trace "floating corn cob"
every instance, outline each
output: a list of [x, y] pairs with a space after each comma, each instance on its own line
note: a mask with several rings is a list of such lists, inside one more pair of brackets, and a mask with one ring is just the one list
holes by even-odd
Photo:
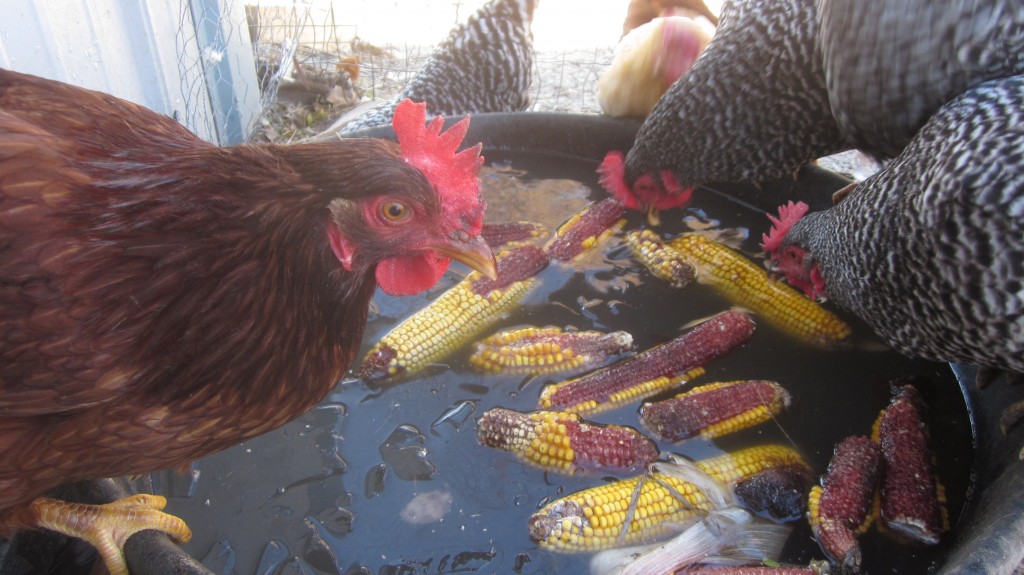
[[539, 238], [547, 234], [547, 230], [540, 224], [522, 221], [505, 223], [485, 224], [481, 231], [481, 236], [492, 249], [508, 244], [515, 244]]
[[656, 233], [648, 229], [640, 231], [632, 231], [626, 234], [625, 238], [626, 242], [630, 247], [635, 258], [649, 270], [655, 276], [667, 282], [674, 288], [683, 288], [690, 284], [695, 276], [694, 268], [675, 250], [667, 246]]
[[672, 241], [669, 246], [697, 271], [698, 281], [710, 285], [735, 304], [755, 312], [774, 326], [806, 342], [820, 347], [831, 348], [837, 347], [851, 335], [851, 328], [840, 318], [787, 285], [770, 279], [765, 270], [734, 250], [697, 234], [686, 234]]
[[607, 334], [595, 331], [565, 332], [556, 327], [541, 328], [530, 327], [499, 332], [477, 343], [476, 350], [469, 360], [474, 367], [483, 372], [500, 373], [547, 374], [593, 366], [611, 355], [624, 352], [632, 346], [632, 337], [627, 332], [618, 331]]
[[808, 497], [812, 480], [810, 469], [803, 465], [797, 466], [771, 468], [738, 481], [734, 486], [733, 490], [736, 497], [750, 511], [777, 521], [786, 522], [802, 518], [806, 514]]
[[474, 271], [427, 306], [408, 318], [383, 337], [366, 355], [358, 373], [360, 377], [371, 381], [402, 375], [409, 375], [448, 355], [504, 317], [536, 282], [534, 276], [548, 265], [549, 257], [537, 247], [524, 246], [499, 254], [497, 258], [497, 280], [491, 280]]
[[872, 437], [879, 443], [886, 465], [881, 487], [881, 519], [886, 527], [911, 538], [929, 544], [935, 544], [949, 527], [943, 492], [935, 477], [927, 444], [927, 431], [922, 419], [922, 402], [916, 388], [911, 385], [895, 387], [892, 403], [879, 415]]
[[881, 452], [877, 444], [865, 436], [853, 436], [845, 439], [837, 445], [826, 474], [821, 481], [821, 486], [812, 487], [808, 503], [808, 516], [813, 532], [825, 554], [834, 561], [840, 563], [843, 569], [852, 572], [860, 571], [861, 555], [856, 536], [869, 528], [872, 518], [871, 511], [883, 463]]
[[658, 450], [653, 442], [635, 429], [616, 425], [601, 425], [582, 420], [578, 415], [561, 412], [539, 411], [526, 413], [500, 408], [494, 408], [484, 413], [478, 422], [478, 440], [483, 445], [512, 452], [520, 459], [547, 470], [569, 474], [590, 471], [625, 473], [636, 472], [643, 469], [657, 458]]
[[772, 418], [790, 404], [791, 395], [775, 381], [751, 380], [705, 384], [666, 400], [644, 404], [640, 410], [640, 419], [646, 427], [662, 440], [679, 441], [699, 434], [705, 438], [714, 438], [759, 424]]
[[827, 564], [813, 562], [808, 566], [804, 567], [794, 566], [769, 566], [765, 565], [749, 566], [721, 565], [693, 565], [680, 572], [680, 574], [691, 575], [828, 575], [829, 571]]
[[601, 239], [610, 234], [614, 226], [621, 221], [625, 213], [625, 207], [614, 198], [608, 198], [591, 204], [573, 216], [559, 227], [556, 231], [556, 235], [545, 245], [544, 249], [553, 259], [564, 261], [570, 260], [585, 250], [593, 246]]
[[[531, 540], [553, 551], [569, 553], [589, 552], [654, 540], [698, 519], [713, 507], [705, 493], [695, 485], [665, 473], [656, 472], [587, 489], [551, 502], [532, 516], [529, 525]], [[788, 447], [780, 445], [767, 445], [744, 449], [736, 452], [696, 462], [696, 466], [719, 482], [729, 486], [774, 466], [807, 466], [801, 455]]]
[[670, 341], [608, 367], [547, 387], [542, 391], [539, 401], [540, 409], [553, 409], [583, 414], [593, 414], [643, 399], [703, 373], [703, 365], [746, 342], [751, 336], [755, 328], [753, 321], [744, 313], [729, 311], [720, 314], [698, 325], [688, 332]]

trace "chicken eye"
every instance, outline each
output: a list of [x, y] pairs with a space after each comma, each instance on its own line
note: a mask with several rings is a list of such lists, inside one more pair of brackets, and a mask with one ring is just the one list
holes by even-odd
[[381, 214], [386, 221], [393, 222], [400, 222], [408, 218], [410, 214], [410, 211], [406, 205], [400, 202], [394, 201], [390, 201], [381, 204]]

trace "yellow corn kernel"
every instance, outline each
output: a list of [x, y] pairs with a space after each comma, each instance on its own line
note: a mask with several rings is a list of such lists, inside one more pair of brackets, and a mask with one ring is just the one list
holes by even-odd
[[580, 369], [597, 363], [612, 355], [628, 350], [632, 344], [632, 338], [628, 333], [619, 331], [606, 334], [594, 331], [565, 332], [557, 327], [538, 328], [527, 327], [497, 333], [476, 343], [476, 351], [468, 358], [472, 366], [480, 371], [490, 373], [522, 373], [534, 375], [547, 374]]
[[[559, 407], [563, 411], [584, 415], [591, 415], [617, 408], [656, 394], [661, 391], [686, 383], [705, 373], [705, 369], [701, 366], [692, 369], [681, 375], [673, 377], [664, 376], [636, 383], [611, 393], [606, 401], [600, 402], [595, 399], [586, 399], [572, 405]], [[577, 379], [572, 379], [544, 387], [537, 404], [543, 409], [550, 409], [555, 408], [551, 398], [560, 389], [574, 383]]]
[[[587, 489], [551, 502], [530, 519], [530, 537], [542, 546], [554, 551], [569, 553], [591, 552], [650, 541], [669, 534], [680, 525], [686, 525], [699, 519], [701, 513], [710, 511], [711, 505], [705, 496], [695, 485], [658, 471], [636, 477]], [[780, 445], [764, 445], [750, 448], [697, 462], [697, 467], [721, 483], [730, 485], [771, 468], [799, 465], [806, 468], [807, 464], [800, 454], [788, 447]], [[629, 511], [635, 498], [635, 509]]]
[[616, 425], [603, 425], [584, 421], [577, 415], [565, 412], [539, 411], [527, 413], [501, 408], [492, 408], [483, 414], [478, 421], [477, 438], [482, 445], [511, 452], [524, 461], [551, 471], [570, 474], [587, 471], [628, 473], [643, 469], [657, 458], [658, 450], [653, 442], [635, 429]]
[[843, 320], [786, 284], [772, 280], [765, 270], [734, 250], [697, 234], [686, 234], [674, 240], [668, 245], [697, 271], [698, 282], [710, 285], [735, 304], [755, 312], [777, 328], [815, 346], [830, 348], [836, 347], [850, 336], [852, 330]]
[[625, 235], [626, 242], [630, 247], [635, 258], [649, 270], [655, 276], [669, 283], [672, 287], [679, 288], [685, 287], [694, 279], [695, 271], [676, 250], [668, 247], [657, 234], [648, 229], [633, 231]]
[[[386, 366], [375, 366], [387, 372], [382, 377], [411, 374], [434, 362], [442, 360], [503, 318], [539, 280], [532, 278], [515, 282], [503, 288], [491, 290], [483, 297], [472, 290], [472, 282], [481, 276], [476, 272], [472, 272], [467, 277], [444, 293], [428, 306], [411, 316], [388, 333], [368, 352], [363, 361], [364, 366], [373, 365], [372, 359], [378, 356], [386, 358]], [[363, 377], [373, 377], [373, 373], [363, 373]]]

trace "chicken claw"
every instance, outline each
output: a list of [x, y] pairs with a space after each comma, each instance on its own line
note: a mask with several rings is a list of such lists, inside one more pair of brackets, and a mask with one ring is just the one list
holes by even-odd
[[48, 529], [85, 540], [97, 549], [111, 575], [128, 575], [129, 571], [124, 557], [123, 548], [128, 538], [139, 531], [153, 529], [165, 532], [178, 543], [188, 542], [192, 535], [190, 529], [181, 519], [162, 512], [167, 502], [165, 497], [148, 494], [138, 494], [103, 505], [93, 505], [69, 502], [47, 498], [37, 498], [23, 511], [27, 522], [36, 527]]

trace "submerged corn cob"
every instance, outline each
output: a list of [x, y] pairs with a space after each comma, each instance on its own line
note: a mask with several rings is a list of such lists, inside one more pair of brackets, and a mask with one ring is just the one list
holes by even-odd
[[705, 384], [666, 400], [644, 404], [640, 410], [640, 418], [644, 425], [662, 440], [678, 441], [698, 435], [707, 438], [714, 438], [759, 424], [772, 418], [790, 404], [791, 395], [775, 381], [751, 380]]
[[492, 249], [509, 244], [515, 245], [519, 243], [540, 238], [548, 233], [542, 224], [522, 221], [514, 222], [490, 224], [484, 224], [480, 234]]
[[698, 280], [713, 287], [733, 303], [757, 313], [772, 325], [801, 340], [814, 345], [827, 348], [837, 347], [851, 335], [851, 328], [837, 316], [787, 285], [770, 279], [765, 270], [734, 250], [697, 234], [686, 234], [672, 241], [669, 246], [678, 252], [682, 258], [697, 270]]
[[762, 516], [767, 516], [778, 522], [794, 521], [803, 518], [807, 510], [808, 495], [812, 481], [810, 469], [804, 465], [771, 468], [738, 481], [732, 489], [736, 497], [749, 510]]
[[555, 260], [564, 261], [570, 260], [585, 250], [591, 248], [601, 239], [611, 234], [616, 224], [621, 224], [625, 211], [625, 207], [612, 197], [593, 203], [574, 215], [556, 230], [556, 234], [544, 247], [545, 251]]
[[[553, 551], [569, 553], [589, 552], [645, 542], [661, 537], [700, 518], [701, 514], [710, 510], [710, 500], [694, 485], [661, 471], [587, 489], [550, 503], [533, 515], [529, 525], [531, 540]], [[697, 467], [723, 484], [730, 485], [770, 468], [785, 466], [807, 466], [801, 455], [788, 447], [780, 445], [766, 445], [746, 449], [695, 463]]]
[[528, 327], [520, 329], [499, 332], [477, 343], [476, 350], [469, 360], [474, 367], [483, 372], [502, 373], [547, 374], [589, 367], [611, 356], [628, 350], [632, 345], [632, 337], [627, 332], [618, 331], [607, 334], [595, 331], [565, 332], [556, 327], [540, 328]]
[[948, 515], [945, 508], [944, 493], [935, 476], [927, 441], [927, 430], [922, 418], [923, 405], [917, 389], [911, 385], [894, 387], [894, 396], [890, 404], [880, 415], [876, 422], [873, 437], [879, 444], [886, 464], [881, 486], [880, 518], [886, 527], [915, 540], [930, 544], [937, 544], [940, 537], [949, 527]]
[[484, 413], [478, 422], [478, 440], [483, 445], [512, 452], [520, 459], [547, 470], [569, 474], [590, 471], [625, 473], [636, 472], [643, 469], [657, 458], [658, 450], [653, 442], [635, 429], [616, 425], [603, 425], [584, 421], [578, 415], [562, 412], [540, 411], [525, 413], [502, 408], [494, 408]]
[[766, 566], [762, 565], [754, 566], [719, 565], [696, 565], [690, 566], [679, 572], [684, 575], [828, 575], [829, 571], [828, 566], [822, 562], [813, 562], [806, 567], [794, 566]]
[[359, 377], [369, 380], [376, 380], [413, 373], [447, 356], [504, 317], [536, 282], [535, 275], [548, 265], [549, 259], [539, 248], [524, 246], [498, 255], [497, 262], [497, 279], [493, 281], [474, 271], [426, 307], [404, 321], [387, 334], [367, 353], [358, 372]]
[[702, 365], [741, 345], [749, 339], [756, 327], [746, 314], [729, 310], [702, 323], [677, 338], [608, 367], [544, 388], [539, 399], [539, 408], [554, 409], [583, 414], [591, 414], [619, 407], [645, 398], [703, 373]]
[[695, 276], [694, 268], [684, 260], [677, 251], [667, 246], [658, 235], [648, 229], [626, 233], [625, 241], [630, 247], [635, 258], [649, 270], [655, 276], [667, 282], [674, 288], [683, 288], [690, 284]]
[[832, 560], [850, 572], [858, 572], [861, 564], [861, 553], [856, 536], [866, 531], [872, 520], [871, 512], [877, 486], [882, 470], [883, 461], [879, 447], [869, 438], [862, 436], [853, 436], [845, 439], [836, 446], [834, 454], [826, 473], [821, 480], [821, 486], [812, 487], [808, 502], [808, 518], [815, 536], [824, 553]]

